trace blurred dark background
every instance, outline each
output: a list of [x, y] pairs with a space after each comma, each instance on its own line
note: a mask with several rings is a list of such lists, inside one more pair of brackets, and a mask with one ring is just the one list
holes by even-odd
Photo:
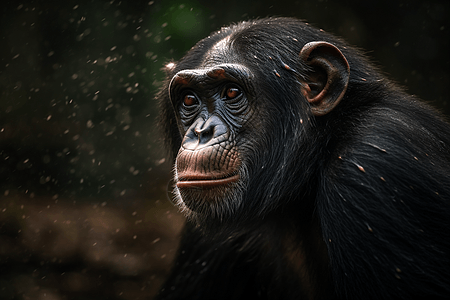
[[167, 272], [176, 249], [178, 234], [184, 219], [169, 202], [166, 190], [171, 168], [155, 125], [157, 109], [154, 97], [163, 77], [162, 66], [172, 60], [177, 60], [200, 39], [226, 24], [256, 17], [277, 16], [294, 16], [340, 36], [362, 49], [394, 80], [449, 116], [449, 25], [450, 1], [283, 1], [213, 1], [209, 0], [163, 1], [2, 1], [0, 7], [0, 299], [147, 299], [154, 295]]

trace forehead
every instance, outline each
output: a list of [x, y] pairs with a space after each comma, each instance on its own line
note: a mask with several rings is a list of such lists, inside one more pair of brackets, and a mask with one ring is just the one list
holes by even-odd
[[[179, 71], [175, 73], [169, 85], [169, 89], [181, 86], [188, 86], [208, 84], [212, 82], [224, 81], [225, 80], [235, 82], [244, 82], [249, 80], [253, 75], [249, 68], [242, 61], [237, 53], [233, 48], [230, 36], [226, 36], [210, 44], [202, 56], [199, 52], [199, 59], [196, 63], [189, 65], [180, 64]], [[204, 40], [210, 39], [209, 37]]]
[[214, 44], [207, 52], [205, 56], [203, 61], [202, 66], [206, 68], [211, 67], [215, 65], [227, 63], [236, 63], [235, 57], [232, 53], [230, 42], [230, 36], [227, 36]]

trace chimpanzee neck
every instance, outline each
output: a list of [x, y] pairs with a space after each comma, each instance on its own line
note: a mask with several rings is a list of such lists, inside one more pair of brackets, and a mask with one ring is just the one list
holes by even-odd
[[241, 262], [243, 268], [256, 277], [255, 289], [265, 289], [270, 294], [270, 290], [279, 291], [285, 289], [287, 295], [297, 294], [298, 299], [331, 299], [333, 291], [331, 280], [331, 273], [326, 245], [323, 240], [318, 218], [309, 213], [300, 213], [292, 209], [280, 208], [286, 214], [296, 214], [298, 218], [284, 218], [280, 220], [279, 216], [284, 214], [275, 213], [258, 220], [254, 219], [246, 224], [240, 223], [238, 227], [230, 223], [215, 224], [214, 227], [208, 227], [198, 224], [197, 229], [201, 231], [204, 238], [210, 246], [210, 249], [220, 249], [228, 253], [227, 257], [232, 257]]

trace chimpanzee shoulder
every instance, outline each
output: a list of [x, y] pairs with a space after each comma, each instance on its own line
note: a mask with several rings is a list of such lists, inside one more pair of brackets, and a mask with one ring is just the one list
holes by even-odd
[[[335, 158], [327, 169], [327, 174], [317, 197], [317, 207], [322, 219], [322, 231], [329, 250], [333, 276], [339, 294], [358, 298], [368, 296], [381, 299], [423, 296], [443, 297], [449, 293], [449, 278], [448, 274], [450, 241], [449, 226], [450, 204], [450, 146], [449, 126], [437, 112], [412, 97], [392, 88], [390, 93], [372, 103], [372, 107], [365, 111], [354, 122], [351, 137], [340, 136], [345, 142], [344, 147], [336, 147], [334, 152], [328, 152]], [[379, 290], [371, 290], [373, 285], [384, 286]]]

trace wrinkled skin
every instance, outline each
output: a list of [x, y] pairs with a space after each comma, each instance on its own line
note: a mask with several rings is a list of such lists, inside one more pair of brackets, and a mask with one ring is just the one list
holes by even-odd
[[[179, 72], [172, 78], [169, 89], [171, 101], [175, 110], [178, 114], [178, 126], [183, 139], [176, 159], [175, 170], [176, 193], [179, 194], [179, 204], [197, 212], [204, 212], [212, 207], [223, 206], [222, 202], [239, 203], [241, 200], [235, 190], [245, 185], [246, 173], [239, 153], [239, 147], [245, 147], [242, 139], [237, 139], [240, 129], [250, 117], [248, 99], [251, 95], [253, 88], [247, 80], [253, 75], [247, 68], [241, 65], [225, 64], [219, 64], [211, 68], [201, 68], [194, 70], [184, 70]], [[212, 214], [221, 212], [211, 210]]]

